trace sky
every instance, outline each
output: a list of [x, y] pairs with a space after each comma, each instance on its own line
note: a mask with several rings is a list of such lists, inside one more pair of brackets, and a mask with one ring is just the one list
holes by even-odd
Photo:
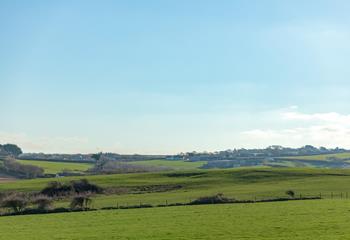
[[313, 1], [291, 0], [225, 0], [213, 1], [200, 0], [67, 1], [36, 1], [0, 0], [0, 144], [16, 142], [25, 152], [70, 153], [114, 152], [120, 153], [170, 154], [191, 151], [212, 151], [239, 148], [262, 148], [271, 145], [298, 147], [308, 144], [317, 146], [350, 148], [350, 2], [346, 0]]

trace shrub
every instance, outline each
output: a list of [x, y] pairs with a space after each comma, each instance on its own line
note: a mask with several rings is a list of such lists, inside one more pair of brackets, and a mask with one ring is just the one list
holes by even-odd
[[294, 198], [295, 196], [295, 192], [293, 190], [290, 190], [286, 191], [286, 193], [289, 197]]
[[49, 183], [49, 185], [40, 192], [42, 194], [50, 197], [54, 197], [67, 196], [75, 194], [94, 193], [99, 193], [104, 192], [102, 188], [94, 184], [90, 183], [86, 179], [82, 179], [80, 180], [72, 181], [69, 183], [64, 184], [66, 183], [57, 182], [57, 181]]
[[22, 194], [15, 193], [7, 196], [2, 199], [1, 205], [3, 208], [7, 208], [12, 210], [16, 213], [18, 213], [20, 212], [27, 206], [28, 202], [26, 196], [25, 196]]
[[47, 187], [46, 187], [40, 192], [43, 196], [44, 195], [51, 197], [56, 197], [70, 195], [73, 191], [73, 187], [70, 185], [64, 184], [60, 182], [54, 181], [55, 182], [50, 182]]
[[235, 201], [236, 200], [225, 197], [222, 193], [218, 193], [218, 194], [211, 196], [201, 197], [189, 203], [192, 205], [201, 204], [210, 204], [227, 203], [231, 203]]
[[92, 200], [89, 195], [85, 194], [83, 195], [78, 195], [73, 198], [70, 205], [71, 209], [89, 209], [89, 205], [91, 204]]
[[20, 163], [13, 158], [11, 157], [7, 157], [3, 162], [3, 170], [8, 173], [8, 174], [17, 176], [21, 178], [33, 178], [40, 177], [44, 175], [44, 171], [43, 168], [31, 165], [23, 164]]
[[88, 192], [91, 193], [101, 193], [103, 189], [95, 184], [89, 183], [87, 179], [82, 179], [78, 181], [71, 181], [72, 188], [73, 188], [75, 192], [79, 194]]
[[40, 195], [38, 196], [31, 202], [35, 205], [37, 205], [37, 208], [40, 210], [49, 210], [52, 206], [52, 199], [44, 195]]

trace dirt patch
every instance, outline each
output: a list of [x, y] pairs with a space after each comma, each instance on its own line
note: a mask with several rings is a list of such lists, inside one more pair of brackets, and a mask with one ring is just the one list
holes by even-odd
[[9, 177], [0, 176], [0, 183], [12, 182], [16, 180], [15, 178]]
[[13, 177], [8, 175], [1, 172], [0, 175], [0, 183], [9, 182], [15, 181], [17, 179]]

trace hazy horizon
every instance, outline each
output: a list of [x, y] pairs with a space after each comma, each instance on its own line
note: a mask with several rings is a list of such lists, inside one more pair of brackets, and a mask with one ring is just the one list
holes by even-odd
[[104, 1], [98, 3], [90, 1], [0, 1], [0, 81], [2, 92], [0, 96], [0, 143], [16, 143], [26, 152], [69, 153], [85, 153], [104, 152], [154, 154], [171, 154], [190, 151], [212, 151], [236, 148], [263, 148], [273, 144], [289, 147], [300, 147], [308, 144], [316, 146], [350, 148], [350, 71], [348, 64], [350, 57], [350, 2], [346, 1], [277, 1], [153, 1]]

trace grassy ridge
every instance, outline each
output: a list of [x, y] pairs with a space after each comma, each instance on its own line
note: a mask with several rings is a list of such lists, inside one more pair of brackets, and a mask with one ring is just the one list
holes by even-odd
[[350, 235], [349, 223], [350, 219], [349, 208], [349, 201], [333, 200], [319, 200], [315, 201], [301, 201], [249, 204], [208, 205], [144, 209], [118, 210], [40, 215], [33, 215], [10, 217], [0, 217], [1, 230], [0, 239], [5, 240], [64, 239], [68, 240], [79, 239], [87, 239], [154, 240], [160, 239], [165, 240], [196, 239], [216, 240], [239, 239], [277, 239], [293, 240], [318, 239], [324, 240], [335, 239], [347, 239]]

